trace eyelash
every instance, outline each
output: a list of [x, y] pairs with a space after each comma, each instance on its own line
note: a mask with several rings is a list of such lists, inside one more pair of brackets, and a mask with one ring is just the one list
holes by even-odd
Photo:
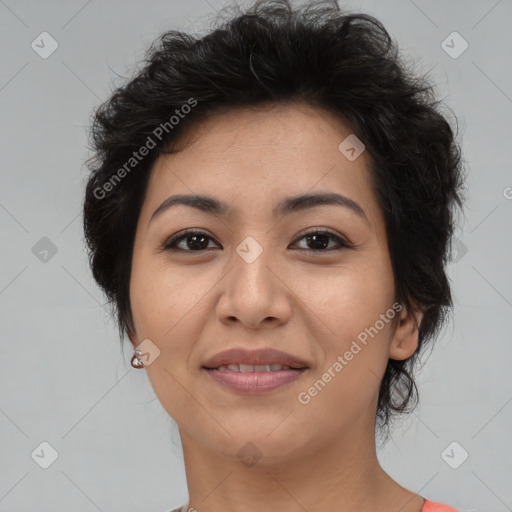
[[[321, 228], [323, 229], [312, 230], [301, 235], [294, 243], [309, 236], [316, 235], [328, 235], [338, 243], [338, 247], [327, 249], [299, 249], [299, 251], [319, 254], [322, 253], [328, 253], [333, 251], [340, 251], [346, 249], [352, 249], [353, 245], [334, 231], [327, 228]], [[186, 239], [192, 235], [202, 235], [211, 240], [215, 241], [208, 233], [195, 229], [189, 229], [172, 236], [164, 241], [160, 248], [161, 251], [183, 252], [200, 253], [212, 250], [210, 249], [193, 250], [187, 249], [180, 249], [175, 247], [176, 243]]]

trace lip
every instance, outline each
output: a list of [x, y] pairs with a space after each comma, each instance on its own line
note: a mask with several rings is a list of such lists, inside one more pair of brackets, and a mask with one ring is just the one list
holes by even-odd
[[[248, 350], [239, 348], [221, 352], [204, 362], [203, 368], [213, 380], [225, 388], [238, 394], [247, 395], [255, 395], [268, 392], [295, 381], [309, 368], [305, 362], [287, 353], [273, 349]], [[219, 366], [229, 364], [246, 364], [255, 365], [278, 364], [289, 366], [291, 368], [276, 371], [250, 372], [242, 372], [228, 369], [218, 370]]]
[[[220, 352], [203, 363], [203, 368], [210, 369], [215, 369], [222, 365], [235, 364], [248, 364], [252, 365], [279, 364], [288, 366], [296, 369], [309, 367], [304, 361], [289, 354], [272, 348], [253, 350], [249, 350], [241, 348], [235, 348]], [[258, 374], [263, 372], [254, 372]]]
[[229, 370], [204, 369], [210, 376], [211, 378], [222, 386], [238, 394], [247, 395], [255, 395], [268, 392], [295, 381], [300, 378], [303, 373], [307, 371], [307, 368], [301, 369], [293, 369], [264, 372], [253, 372], [247, 373]]

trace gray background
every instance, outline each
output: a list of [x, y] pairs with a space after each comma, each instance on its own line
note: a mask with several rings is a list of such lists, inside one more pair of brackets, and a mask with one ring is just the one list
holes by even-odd
[[[80, 212], [86, 174], [86, 131], [92, 109], [131, 73], [151, 41], [168, 28], [201, 31], [223, 3], [214, 0], [164, 1], [28, 1], [0, 0], [0, 35], [2, 63], [0, 70], [1, 151], [0, 226], [3, 246], [0, 270], [0, 317], [2, 348], [0, 391], [0, 431], [3, 451], [0, 460], [0, 511], [165, 511], [188, 500], [177, 428], [156, 399], [145, 373], [129, 367], [131, 351], [121, 352], [113, 321], [109, 318], [103, 297], [90, 276], [83, 247]], [[458, 117], [469, 174], [469, 199], [459, 232], [458, 260], [449, 266], [456, 306], [453, 318], [419, 373], [420, 408], [396, 426], [391, 440], [378, 453], [384, 467], [399, 483], [435, 501], [446, 502], [464, 511], [512, 511], [512, 448], [510, 439], [512, 408], [510, 321], [512, 304], [511, 253], [512, 196], [511, 151], [512, 86], [511, 82], [512, 0], [455, 1], [397, 0], [384, 2], [360, 0], [344, 3], [350, 10], [367, 12], [379, 18], [420, 70], [431, 70], [439, 92]], [[48, 31], [60, 46], [45, 60], [30, 47], [43, 31]], [[455, 30], [470, 44], [459, 58], [450, 57], [440, 44]], [[441, 454], [454, 440], [470, 455], [456, 470], [449, 466]], [[38, 464], [51, 453], [39, 444], [46, 440], [59, 454], [48, 470]], [[450, 463], [460, 461], [462, 448], [448, 449]], [[45, 236], [58, 251], [49, 253]], [[447, 41], [457, 51], [461, 43]]]

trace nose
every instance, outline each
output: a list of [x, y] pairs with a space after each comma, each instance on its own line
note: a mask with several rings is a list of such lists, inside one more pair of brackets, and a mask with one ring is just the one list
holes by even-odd
[[231, 269], [221, 283], [221, 295], [217, 304], [217, 317], [223, 324], [232, 325], [238, 323], [252, 329], [275, 327], [282, 325], [289, 321], [292, 311], [293, 293], [290, 288], [290, 275], [286, 275], [281, 267], [277, 265], [275, 257], [266, 249], [254, 259], [245, 259], [237, 253], [233, 254]]

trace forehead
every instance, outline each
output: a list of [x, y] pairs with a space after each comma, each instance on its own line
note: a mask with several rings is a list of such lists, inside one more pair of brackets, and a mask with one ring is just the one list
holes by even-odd
[[146, 201], [153, 210], [170, 195], [175, 193], [212, 195], [233, 205], [234, 210], [255, 207], [272, 210], [282, 197], [310, 193], [318, 190], [336, 192], [352, 198], [363, 206], [367, 212], [376, 207], [370, 183], [369, 158], [365, 151], [357, 158], [350, 161], [339, 148], [340, 144], [353, 134], [349, 126], [338, 117], [326, 110], [299, 103], [286, 105], [240, 108], [209, 116], [202, 121], [188, 128], [174, 145], [175, 153], [161, 155], [153, 167], [146, 197]]
[[299, 161], [304, 158], [308, 160], [316, 160], [322, 155], [322, 161], [331, 158], [333, 164], [341, 155], [338, 146], [348, 136], [352, 134], [350, 127], [341, 118], [326, 110], [303, 103], [293, 103], [237, 108], [222, 113], [209, 115], [198, 123], [189, 127], [173, 146], [178, 152], [172, 157], [189, 156], [193, 153], [196, 158], [206, 158], [209, 162], [213, 159], [217, 162], [240, 160], [245, 162], [248, 155], [252, 158], [251, 163], [262, 164], [273, 162], [285, 157], [285, 162]]

